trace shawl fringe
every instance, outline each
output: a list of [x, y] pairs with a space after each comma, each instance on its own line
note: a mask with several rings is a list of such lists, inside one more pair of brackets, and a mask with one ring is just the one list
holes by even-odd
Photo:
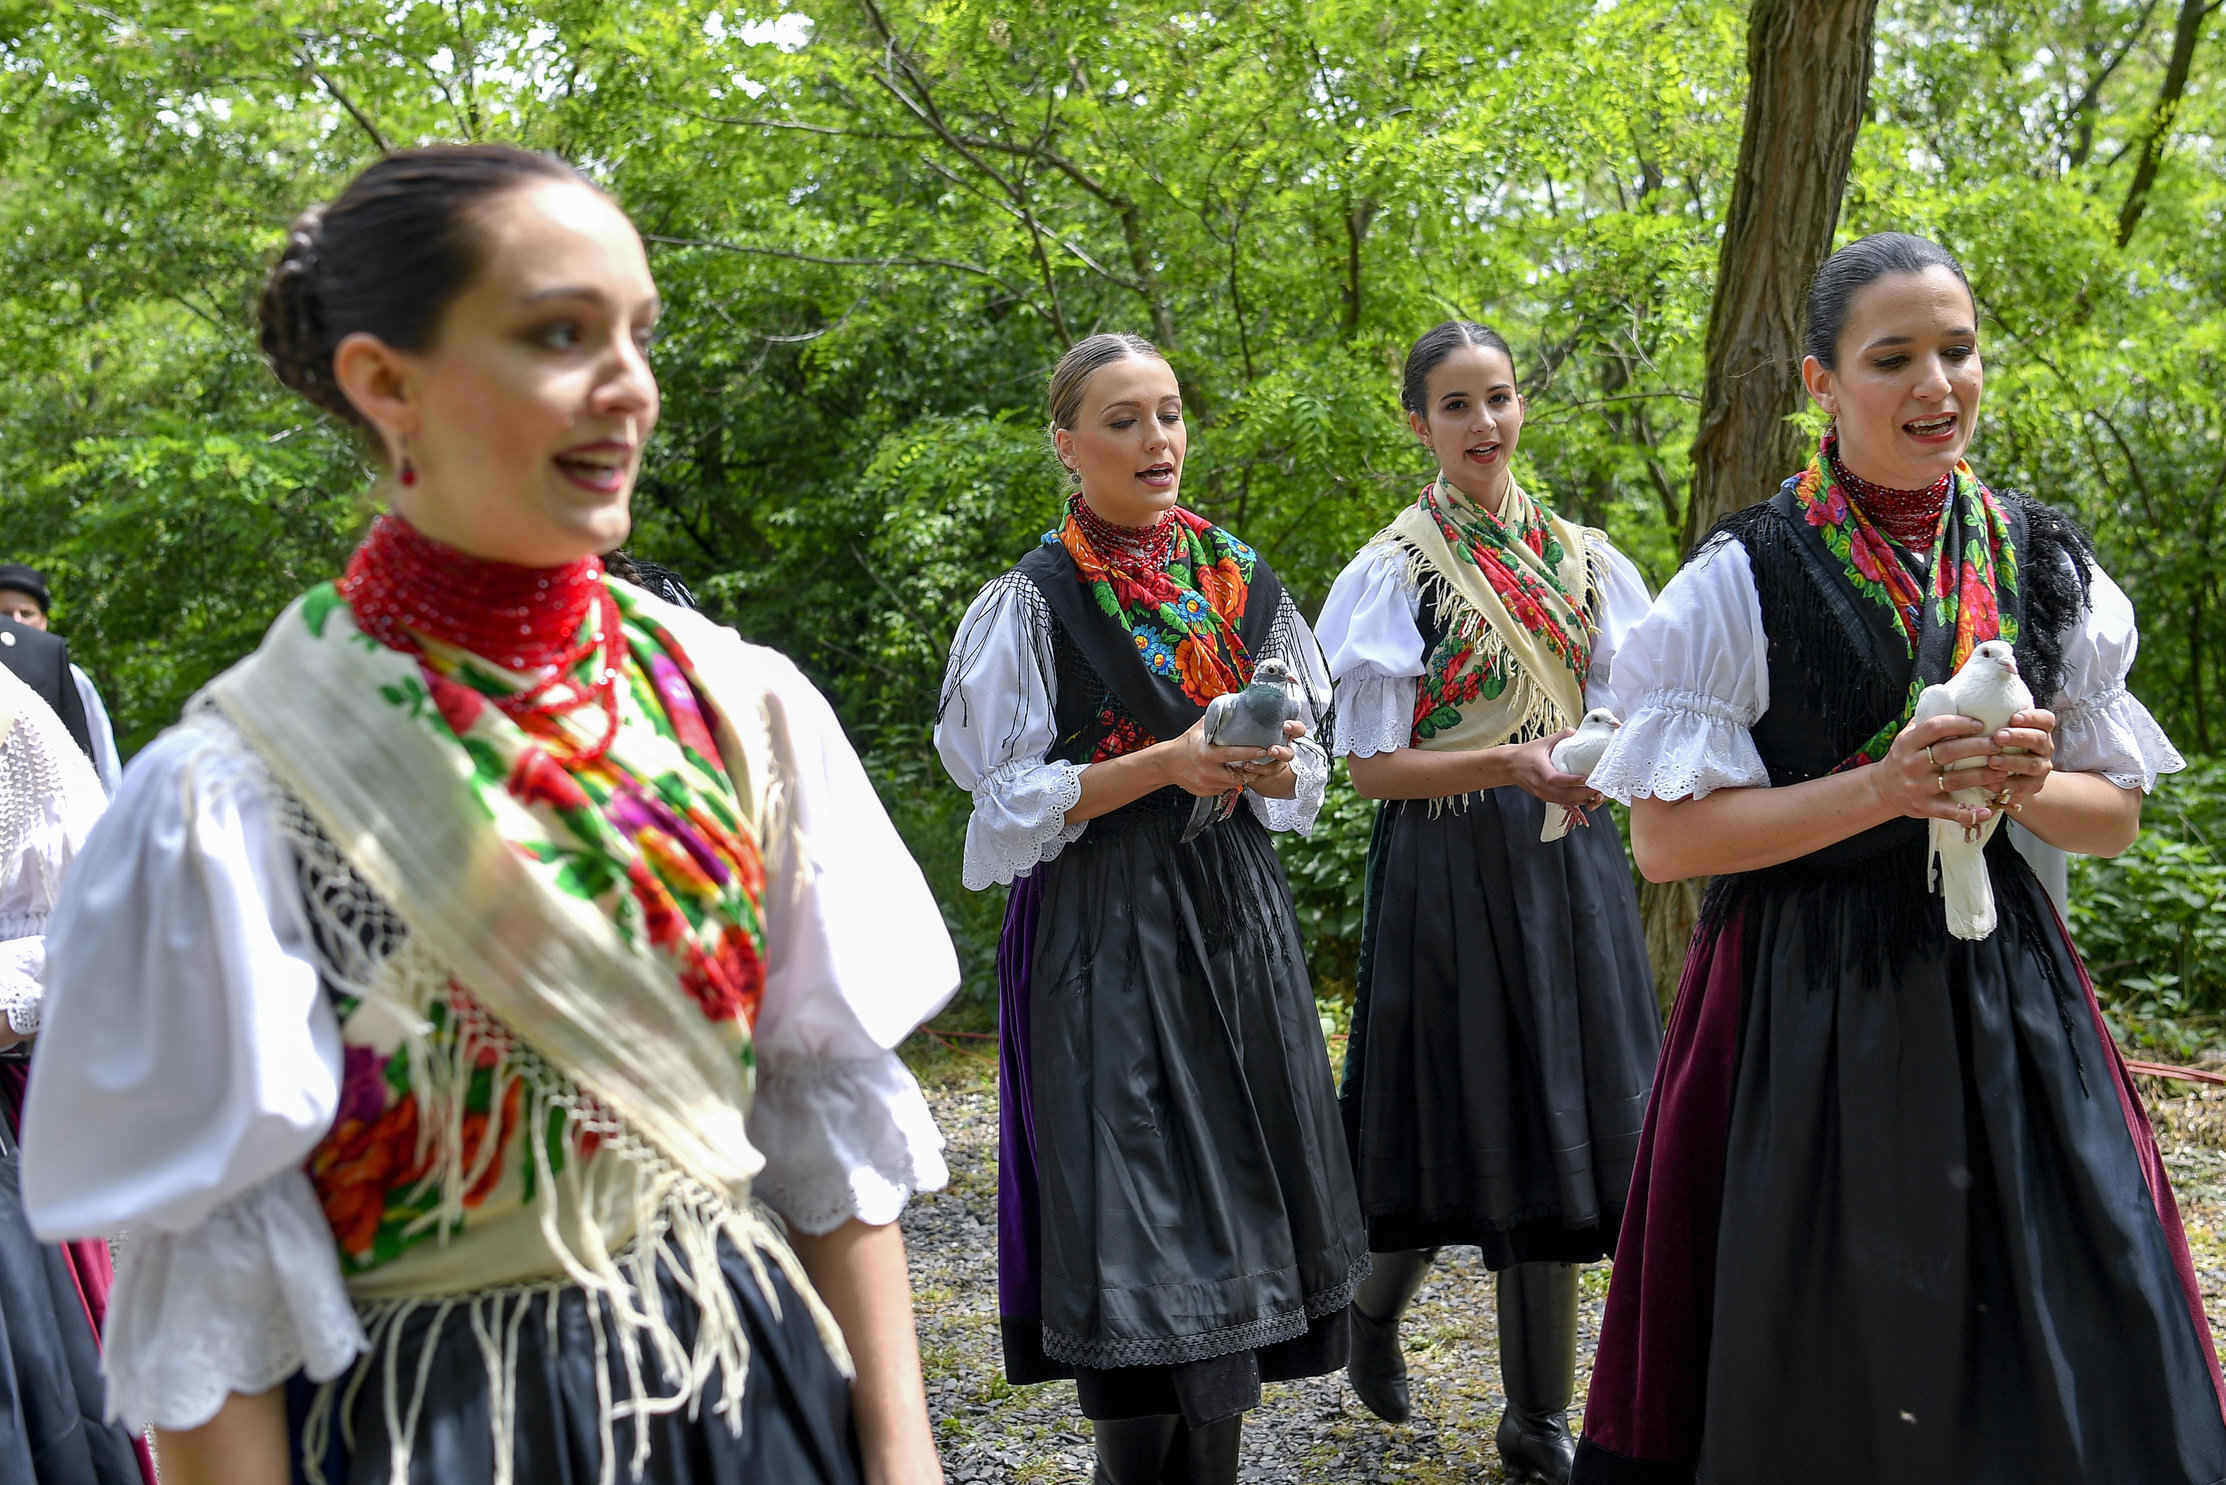
[[[721, 1421], [738, 1434], [750, 1349], [747, 1326], [723, 1275], [717, 1244], [723, 1237], [745, 1258], [778, 1312], [769, 1266], [784, 1273], [810, 1310], [824, 1346], [847, 1376], [853, 1368], [841, 1333], [770, 1214], [685, 1170], [452, 985], [455, 979], [352, 866], [301, 801], [273, 779], [271, 803], [295, 857], [320, 970], [329, 989], [357, 1002], [351, 1018], [380, 1022], [406, 1061], [411, 1088], [420, 1105], [416, 1157], [424, 1172], [412, 1193], [435, 1197], [410, 1233], [444, 1244], [464, 1233], [471, 1195], [505, 1147], [495, 1127], [511, 1096], [520, 1101], [516, 1133], [532, 1156], [531, 1202], [552, 1273], [545, 1281], [356, 1299], [371, 1351], [316, 1392], [303, 1434], [306, 1480], [319, 1485], [337, 1409], [351, 1447], [353, 1409], [366, 1387], [379, 1387], [392, 1451], [392, 1485], [406, 1485], [415, 1430], [425, 1404], [431, 1347], [448, 1323], [469, 1323], [487, 1368], [496, 1485], [515, 1485], [512, 1450], [520, 1330], [537, 1304], [551, 1315], [563, 1289], [584, 1290], [596, 1339], [599, 1387], [614, 1343], [626, 1378], [625, 1396], [602, 1398], [602, 1485], [616, 1485], [615, 1421], [687, 1410], [694, 1419], [716, 1380]], [[696, 1313], [693, 1345], [683, 1345], [660, 1298], [659, 1264], [671, 1274]], [[413, 1376], [401, 1367], [405, 1320], [428, 1309], [434, 1315]], [[474, 1138], [467, 1134], [466, 1094], [479, 1075], [490, 1077], [492, 1116]], [[628, 1473], [637, 1480], [647, 1465], [650, 1434], [638, 1427]], [[624, 1229], [606, 1235], [594, 1218], [614, 1207], [630, 1214]], [[438, 1004], [450, 1019], [445, 1042], [428, 1011]]]

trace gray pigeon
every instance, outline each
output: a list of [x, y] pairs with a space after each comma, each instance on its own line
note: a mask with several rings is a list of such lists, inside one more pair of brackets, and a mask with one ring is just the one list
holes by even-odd
[[[1609, 708], [1595, 708], [1586, 713], [1575, 731], [1554, 745], [1549, 758], [1554, 768], [1563, 772], [1588, 777], [1600, 762], [1622, 722]], [[1575, 825], [1587, 823], [1584, 814], [1572, 806], [1549, 806], [1542, 821], [1540, 840], [1548, 842], [1564, 837]]]
[[[1258, 662], [1251, 682], [1243, 690], [1215, 697], [1207, 705], [1203, 719], [1206, 741], [1218, 746], [1265, 748], [1286, 744], [1285, 723], [1297, 719], [1299, 710], [1295, 676], [1283, 661], [1269, 657]], [[1214, 820], [1227, 818], [1234, 810], [1243, 791], [1241, 785], [1221, 795], [1196, 797], [1180, 842], [1191, 841]]]
[[[1959, 939], [1985, 939], [1996, 927], [1996, 910], [1982, 850], [2001, 820], [1999, 812], [1973, 831], [1948, 820], [1929, 819], [1930, 855], [1927, 868], [1930, 885], [1944, 895], [1948, 930]], [[2006, 726], [2013, 715], [2034, 705], [2032, 695], [2021, 677], [2011, 645], [1998, 639], [1978, 644], [1964, 664], [1946, 684], [1925, 687], [1914, 708], [1912, 722], [1947, 713], [1971, 717], [1991, 732]], [[1984, 805], [1989, 799], [1982, 788], [1948, 789], [1952, 797], [1966, 805]], [[1950, 764], [1947, 772], [1984, 768], [1984, 755]]]

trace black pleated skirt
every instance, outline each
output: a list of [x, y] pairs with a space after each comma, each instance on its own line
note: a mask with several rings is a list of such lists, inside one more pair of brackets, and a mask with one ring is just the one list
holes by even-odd
[[[628, 1416], [608, 1425], [618, 1480], [663, 1485], [855, 1485], [862, 1479], [852, 1424], [850, 1386], [828, 1354], [805, 1302], [778, 1268], [768, 1264], [769, 1285], [761, 1286], [748, 1260], [721, 1240], [722, 1269], [749, 1334], [749, 1360], [737, 1432], [717, 1412], [724, 1392], [715, 1378], [695, 1405], [637, 1420]], [[615, 1333], [601, 1356], [586, 1292], [570, 1285], [527, 1305], [517, 1333], [510, 1477], [522, 1485], [592, 1485], [602, 1477], [609, 1400], [628, 1398], [630, 1388]], [[487, 1367], [469, 1318], [458, 1307], [436, 1323], [437, 1305], [427, 1304], [403, 1319], [395, 1365], [406, 1418], [411, 1378], [427, 1376], [402, 1478], [414, 1485], [481, 1485], [495, 1478], [495, 1438]], [[386, 1352], [381, 1344], [339, 1381], [341, 1405], [322, 1472], [331, 1485], [389, 1485], [398, 1448], [387, 1422]], [[659, 1296], [683, 1346], [693, 1345], [696, 1309], [668, 1268], [661, 1266]], [[298, 1440], [310, 1389], [298, 1386], [291, 1397]], [[638, 1478], [631, 1467], [642, 1429], [647, 1431], [647, 1463]], [[645, 1352], [641, 1365], [654, 1375], [657, 1363]], [[666, 1377], [653, 1391], [671, 1392], [674, 1381]], [[347, 1389], [369, 1370], [352, 1399]]]
[[1926, 881], [1921, 831], [1913, 841], [1835, 872], [1763, 872], [1718, 881], [1685, 969], [1603, 1324], [1576, 1477], [1586, 1485], [1868, 1485], [1888, 1481], [1997, 1485], [2210, 1485], [2226, 1477], [2226, 1427], [2213, 1344], [2173, 1196], [2148, 1125], [2069, 940], [2032, 872], [1999, 835], [1987, 853], [2001, 922], [1975, 943], [1949, 938]]
[[1039, 868], [1027, 987], [1027, 1049], [1026, 1084], [1040, 1215], [1027, 1235], [1037, 1271], [1006, 1310], [1007, 1367], [1016, 1381], [1075, 1375], [1085, 1412], [1096, 1418], [1179, 1412], [1198, 1423], [1254, 1405], [1261, 1382], [1328, 1373], [1344, 1363], [1344, 1310], [1368, 1262], [1323, 1039], [1285, 876], [1265, 830], [1246, 808], [1185, 846], [1175, 840], [1190, 801], [1156, 796], [1100, 820], [1058, 857]]
[[97, 1343], [78, 1284], [59, 1245], [39, 1243], [30, 1231], [20, 1195], [19, 1167], [10, 1136], [0, 1142], [0, 1235], [0, 1481], [28, 1485], [143, 1485], [144, 1478], [131, 1433], [104, 1421], [105, 1397]]
[[1368, 863], [1360, 974], [1341, 1101], [1372, 1250], [1385, 1251], [1474, 1243], [1494, 1270], [1521, 1262], [1595, 1260], [1613, 1251], [1660, 1043], [1659, 1018], [1629, 865], [1613, 818], [1604, 807], [1559, 842], [1538, 840], [1546, 805], [1518, 788], [1504, 787], [1431, 808], [1428, 801], [1387, 802], [1378, 812]]

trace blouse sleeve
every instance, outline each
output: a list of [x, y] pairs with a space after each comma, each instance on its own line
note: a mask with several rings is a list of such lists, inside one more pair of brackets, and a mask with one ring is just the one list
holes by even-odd
[[106, 799], [102, 787], [57, 718], [26, 693], [16, 705], [40, 708], [39, 716], [24, 714], [0, 723], [0, 808], [14, 817], [8, 834], [7, 859], [0, 861], [0, 1013], [8, 1030], [26, 1038], [40, 1030], [43, 996], [44, 934], [58, 899], [63, 874], [77, 856]]
[[275, 820], [261, 766], [222, 722], [205, 717], [171, 732], [137, 758], [73, 868], [48, 931], [45, 1021], [25, 1107], [22, 1185], [33, 1228], [46, 1240], [131, 1233], [118, 1268], [103, 1359], [113, 1411], [133, 1423], [185, 1429], [207, 1421], [230, 1392], [261, 1392], [299, 1370], [328, 1379], [367, 1347], [340, 1275], [336, 1249], [301, 1164], [336, 1114], [341, 1058], [337, 1022], [321, 990], [290, 849]]
[[1006, 573], [983, 588], [963, 618], [954, 643], [939, 707], [934, 741], [948, 774], [974, 797], [962, 862], [962, 882], [971, 891], [1011, 882], [1082, 836], [1087, 822], [1067, 822], [1066, 813], [1080, 800], [1082, 764], [1046, 760], [1056, 734], [1050, 617], [1039, 593], [1026, 577]]
[[1609, 543], [1603, 533], [1592, 533], [1592, 552], [1599, 560], [1595, 617], [1597, 628], [1585, 691], [1586, 709], [1607, 708], [1622, 714], [1637, 698], [1625, 694], [1616, 675], [1616, 658], [1636, 626], [1647, 615], [1652, 603], [1644, 580], [1633, 563]]
[[784, 755], [791, 827], [768, 850], [766, 899], [768, 958], [765, 994], [755, 1027], [759, 1082], [748, 1125], [751, 1142], [766, 1158], [755, 1190], [797, 1230], [820, 1235], [853, 1219], [880, 1226], [896, 1220], [910, 1196], [946, 1184], [943, 1142], [920, 1088], [893, 1048], [944, 1005], [959, 983], [955, 954], [935, 901], [826, 701], [786, 660], [763, 651], [780, 722], [775, 744]]
[[1244, 797], [1266, 829], [1310, 835], [1325, 796], [1329, 770], [1328, 754], [1320, 739], [1333, 714], [1331, 681], [1317, 639], [1286, 591], [1263, 658], [1280, 658], [1299, 680], [1302, 692], [1300, 719], [1306, 723], [1309, 734], [1295, 742], [1292, 765], [1297, 785], [1291, 798], [1274, 798], [1248, 790]]
[[1335, 691], [1336, 736], [1332, 745], [1340, 756], [1372, 756], [1405, 747], [1412, 736], [1417, 678], [1424, 672], [1425, 646], [1418, 624], [1419, 592], [1408, 580], [1405, 561], [1399, 549], [1387, 544], [1365, 547], [1340, 573], [1323, 604], [1318, 632]]
[[1595, 789], [1627, 803], [1639, 795], [1663, 799], [1700, 798], [1718, 788], [1768, 786], [1769, 776], [1748, 730], [1768, 707], [1767, 646], [1748, 553], [1736, 540], [1721, 539], [1692, 560], [1672, 580], [1619, 646], [1613, 661], [1613, 685], [1631, 709], [1589, 781]]
[[2185, 761], [2145, 707], [2126, 687], [2126, 678], [2138, 651], [2136, 615], [2127, 596], [2099, 566], [2092, 569], [2088, 608], [2081, 623], [2065, 638], [2063, 691], [2052, 703], [2058, 717], [2054, 762], [2057, 769], [2099, 773], [2120, 787], [2152, 792], [2159, 775], [2183, 770]]

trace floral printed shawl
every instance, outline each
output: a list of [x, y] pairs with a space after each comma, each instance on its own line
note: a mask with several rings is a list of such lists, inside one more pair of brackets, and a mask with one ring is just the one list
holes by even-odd
[[1254, 661], [1237, 630], [1247, 605], [1256, 556], [1247, 544], [1188, 510], [1176, 506], [1168, 515], [1178, 526], [1167, 569], [1138, 578], [1102, 558], [1071, 512], [1061, 526], [1045, 533], [1042, 544], [1063, 546], [1100, 610], [1128, 633], [1150, 673], [1196, 706], [1249, 683]]
[[1561, 519], [1510, 481], [1498, 515], [1484, 513], [1441, 477], [1371, 542], [1396, 545], [1407, 554], [1409, 578], [1448, 622], [1446, 634], [1428, 655], [1418, 683], [1413, 746], [1439, 750], [1475, 749], [1544, 735], [1576, 724], [1584, 710], [1583, 696], [1596, 630], [1590, 612], [1589, 538], [1585, 530]]
[[2005, 507], [1962, 460], [1958, 462], [1931, 555], [1929, 584], [1912, 572], [1892, 543], [1834, 479], [1823, 443], [1785, 495], [1802, 538], [1857, 598], [1857, 606], [1872, 627], [1885, 629], [1914, 663], [1904, 707], [1838, 767], [1843, 770], [1877, 761], [1908, 722], [1922, 689], [1952, 677], [1979, 643], [1998, 638], [2014, 644], [2018, 637], [2018, 557]]
[[[530, 680], [463, 651], [426, 641], [419, 687], [406, 679], [382, 699], [410, 722], [446, 731], [472, 761], [471, 786], [487, 818], [550, 892], [592, 904], [610, 918], [622, 941], [665, 969], [748, 1071], [753, 1062], [749, 1031], [764, 986], [763, 869], [753, 833], [722, 763], [684, 650], [667, 629], [615, 588], [627, 650], [616, 696], [622, 724], [607, 755], [579, 762], [580, 746], [603, 726], [602, 709], [588, 704], [559, 719], [536, 713], [520, 724], [488, 701], [523, 688]], [[385, 1009], [339, 995], [346, 1051], [341, 1113], [308, 1166], [349, 1274], [366, 1273], [422, 1241], [530, 1204], [544, 1165], [552, 1177], [595, 1154], [596, 1136], [546, 1140], [548, 1149], [527, 1151], [515, 1139], [522, 1120], [522, 1083], [502, 1075], [504, 1038], [463, 988], [452, 984], [442, 998], [414, 1010], [427, 1020], [429, 1044], [413, 1057], [376, 1034]], [[458, 1199], [446, 1202], [437, 1164], [418, 1131], [440, 1099], [416, 1084], [424, 1053], [451, 1065], [466, 1041], [483, 1050], [462, 1085], [457, 1162], [473, 1176]], [[329, 587], [311, 594], [304, 608], [332, 631], [337, 600]], [[579, 663], [582, 678], [604, 661], [598, 644]], [[591, 609], [585, 628], [600, 624], [600, 609]]]
[[[433, 1154], [445, 1168], [447, 1227], [459, 1224], [481, 1180], [547, 1185], [564, 1153], [538, 1137], [518, 1140], [539, 1174], [499, 1171], [505, 1144], [519, 1126], [501, 1077], [483, 1091], [474, 1072], [511, 1068], [519, 1048], [593, 1100], [597, 1127], [620, 1129], [669, 1168], [738, 1204], [763, 1161], [745, 1136], [752, 1075], [749, 1024], [763, 980], [760, 852], [772, 744], [762, 688], [750, 683], [746, 650], [731, 634], [616, 583], [630, 648], [618, 695], [628, 721], [605, 762], [574, 770], [560, 762], [604, 725], [597, 707], [527, 730], [482, 699], [516, 681], [453, 652], [419, 660], [370, 640], [329, 585], [312, 591], [283, 614], [257, 652], [213, 682], [207, 693], [368, 886], [406, 923], [410, 951], [439, 966], [451, 993], [386, 1009], [391, 1018], [420, 1024], [351, 1061], [334, 1138], [346, 1140], [348, 1120], [408, 1122], [413, 1080], [430, 1076], [422, 1042], [456, 1058], [463, 1094], [443, 1101]], [[383, 1176], [339, 1158], [317, 1173], [349, 1262], [358, 1268], [390, 1258], [427, 1219], [388, 1206], [412, 1201], [407, 1141], [364, 1142], [361, 1160], [398, 1166]], [[404, 1041], [419, 1045], [406, 1063], [389, 1055]]]

